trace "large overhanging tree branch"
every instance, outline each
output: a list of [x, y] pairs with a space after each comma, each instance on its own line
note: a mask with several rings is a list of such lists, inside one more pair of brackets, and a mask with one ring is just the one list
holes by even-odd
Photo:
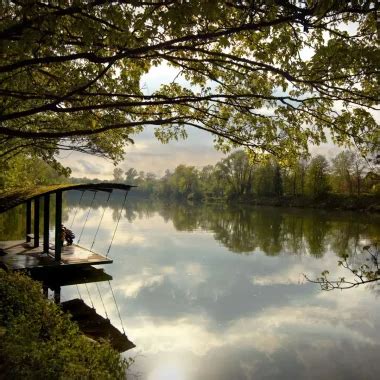
[[[10, 1], [2, 5], [0, 24], [1, 47], [0, 68], [0, 159], [6, 159], [23, 150], [54, 156], [59, 149], [70, 149], [106, 156], [116, 160], [122, 158], [124, 144], [132, 141], [131, 136], [145, 127], [156, 127], [156, 136], [163, 141], [186, 136], [186, 127], [198, 128], [213, 133], [217, 147], [227, 149], [232, 146], [242, 145], [257, 153], [269, 153], [285, 157], [306, 152], [308, 144], [326, 141], [326, 131], [336, 143], [355, 144], [364, 151], [377, 149], [379, 141], [379, 128], [374, 116], [379, 102], [379, 54], [376, 25], [377, 1], [231, 1], [227, 0], [148, 1], [75, 1]], [[160, 64], [163, 70], [169, 65], [177, 70], [178, 76], [150, 94], [143, 91], [143, 76]]]

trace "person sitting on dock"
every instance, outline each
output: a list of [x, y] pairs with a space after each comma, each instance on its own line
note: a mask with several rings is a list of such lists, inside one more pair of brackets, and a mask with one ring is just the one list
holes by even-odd
[[62, 224], [61, 226], [62, 234], [62, 238], [61, 236], [62, 242], [62, 246], [64, 242], [65, 241], [66, 241], [68, 246], [73, 244], [73, 241], [75, 237], [75, 235], [71, 230], [67, 228]]

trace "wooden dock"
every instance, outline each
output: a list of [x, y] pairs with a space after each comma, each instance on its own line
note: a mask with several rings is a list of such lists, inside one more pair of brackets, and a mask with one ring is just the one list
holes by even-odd
[[70, 266], [63, 270], [49, 270], [49, 267], [38, 268], [34, 268], [30, 270], [33, 279], [42, 283], [53, 291], [60, 287], [84, 284], [110, 281], [113, 279], [112, 276], [106, 273], [103, 268], [96, 268], [92, 266]]
[[11, 270], [33, 269], [40, 268], [57, 268], [105, 264], [109, 264], [113, 262], [113, 260], [80, 246], [74, 244], [70, 246], [62, 246], [61, 261], [56, 261], [54, 257], [54, 245], [50, 245], [49, 253], [43, 253], [43, 246], [37, 247], [33, 247], [33, 242], [27, 242], [20, 240], [15, 241], [0, 241], [0, 263], [5, 264], [6, 267]]

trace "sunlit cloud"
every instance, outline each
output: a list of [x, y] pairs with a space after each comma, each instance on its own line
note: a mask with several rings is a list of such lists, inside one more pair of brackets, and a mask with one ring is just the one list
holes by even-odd
[[[352, 329], [350, 325], [351, 316], [337, 315], [333, 308], [317, 306], [308, 306], [294, 307], [287, 306], [279, 308], [275, 307], [266, 309], [254, 316], [246, 318], [242, 318], [232, 322], [221, 330], [211, 320], [194, 315], [187, 318], [180, 318], [172, 322], [141, 317], [132, 324], [130, 328], [135, 340], [140, 343], [140, 349], [147, 354], [156, 354], [160, 352], [180, 352], [187, 351], [198, 356], [204, 356], [213, 350], [229, 350], [229, 347], [245, 347], [269, 355], [281, 349], [285, 349], [297, 335], [298, 339], [307, 339], [310, 344], [318, 348], [322, 341], [333, 347], [334, 341], [330, 338], [349, 340], [364, 344], [377, 345], [379, 336], [366, 335], [361, 332]], [[353, 307], [346, 307], [348, 313]], [[313, 336], [313, 340], [309, 340], [308, 336]]]
[[157, 286], [162, 283], [164, 279], [164, 275], [149, 276], [145, 276], [144, 274], [140, 274], [135, 276], [125, 276], [125, 282], [122, 286], [118, 286], [117, 289], [122, 291], [123, 295], [128, 298], [135, 298], [143, 288], [153, 288]]

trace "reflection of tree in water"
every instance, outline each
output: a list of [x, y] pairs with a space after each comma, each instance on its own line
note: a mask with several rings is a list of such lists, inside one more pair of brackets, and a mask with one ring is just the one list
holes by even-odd
[[311, 255], [317, 258], [323, 257], [326, 250], [326, 236], [330, 229], [329, 224], [325, 217], [321, 217], [317, 215], [312, 215], [305, 218], [302, 233], [304, 237]]
[[174, 226], [177, 231], [193, 231], [200, 227], [200, 224], [203, 219], [202, 214], [202, 207], [182, 203], [172, 205], [174, 204], [168, 204], [162, 205], [158, 213], [163, 217], [165, 221], [171, 220]]
[[215, 240], [219, 241], [233, 252], [238, 253], [248, 253], [256, 249], [257, 245], [254, 228], [251, 228], [255, 225], [253, 221], [254, 215], [241, 208], [222, 207], [217, 211], [209, 207], [206, 215], [207, 219], [202, 220], [202, 228], [213, 231]]
[[22, 205], [15, 208], [4, 213], [0, 214], [0, 234], [1, 240], [17, 240], [25, 236], [25, 228], [26, 224], [25, 217], [25, 206]]
[[[22, 204], [18, 206], [5, 212], [0, 214], [0, 240], [21, 240], [25, 238], [26, 230], [26, 204]], [[55, 200], [52, 196], [50, 207], [50, 227], [52, 228], [55, 222]], [[68, 221], [70, 209], [66, 207], [64, 202], [64, 205], [62, 215], [62, 219], [63, 223], [67, 223]], [[40, 231], [43, 231], [43, 202], [40, 202]], [[33, 219], [33, 211], [32, 213], [32, 221]]]
[[283, 236], [284, 238], [283, 251], [285, 251], [289, 254], [301, 254], [306, 252], [305, 242], [303, 238], [304, 223], [305, 221], [303, 216], [298, 214], [286, 213], [283, 216]]
[[284, 244], [283, 225], [283, 216], [280, 210], [276, 209], [265, 208], [262, 210], [257, 210], [256, 208], [254, 212], [255, 216], [253, 229], [256, 233], [255, 234], [256, 241], [258, 246], [262, 251], [268, 255], [274, 256], [279, 254], [282, 250]]
[[[157, 200], [147, 200], [128, 195], [126, 206], [122, 211], [121, 209], [125, 193], [121, 191], [115, 191], [107, 204], [108, 193], [98, 193], [93, 204], [94, 209], [102, 208], [106, 205], [112, 210], [112, 218], [116, 221], [121, 210], [122, 217], [132, 222], [138, 219], [149, 219], [158, 213], [166, 222], [171, 221], [175, 229], [182, 231], [190, 231], [201, 229], [213, 232], [215, 240], [220, 242], [231, 251], [236, 253], [251, 254], [256, 250], [260, 250], [268, 255], [291, 254], [309, 254], [315, 257], [322, 257], [328, 248], [341, 257], [354, 254], [361, 239], [376, 240], [379, 236], [380, 217], [376, 215], [367, 216], [362, 214], [342, 212], [331, 213], [315, 210], [275, 208], [265, 207], [251, 207], [247, 205], [238, 205], [234, 206], [221, 203], [209, 204], [167, 203]], [[20, 208], [11, 212], [0, 215], [0, 230], [3, 239], [23, 238], [25, 223], [25, 213]], [[68, 215], [78, 209], [89, 209], [94, 193], [87, 192], [79, 204], [81, 192], [69, 192], [65, 195], [64, 220], [69, 224]], [[54, 214], [54, 207], [50, 208]]]
[[214, 238], [232, 251], [232, 252], [249, 254], [253, 251], [258, 248], [270, 255], [278, 255], [281, 251], [282, 232], [281, 225], [282, 216], [278, 215], [274, 218], [271, 209], [254, 210], [243, 206], [237, 207], [230, 207], [226, 206], [216, 214], [214, 211], [213, 218], [206, 221], [206, 225], [208, 229], [214, 232]]
[[373, 223], [374, 219], [369, 216], [363, 216], [360, 221], [361, 222], [356, 221], [358, 215], [351, 215], [347, 217], [342, 216], [338, 221], [332, 222], [331, 241], [331, 245], [332, 249], [338, 256], [343, 257], [346, 255], [353, 256], [358, 253], [359, 244], [361, 239], [365, 238], [369, 241], [376, 241], [379, 237], [379, 223]]

